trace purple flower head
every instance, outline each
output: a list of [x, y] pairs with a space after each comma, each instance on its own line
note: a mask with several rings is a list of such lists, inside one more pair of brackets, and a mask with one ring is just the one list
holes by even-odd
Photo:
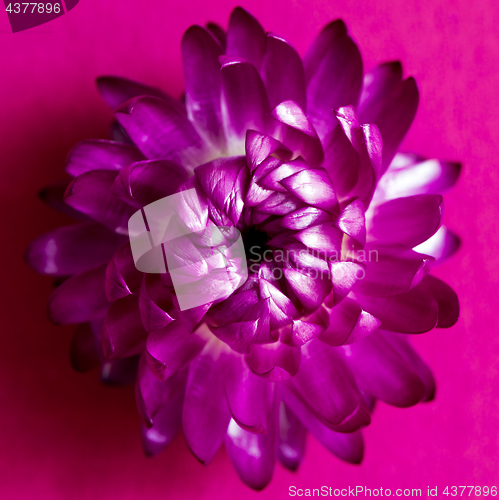
[[[369, 424], [376, 399], [402, 408], [433, 399], [436, 388], [431, 372], [411, 346], [407, 335], [453, 326], [460, 312], [456, 295], [447, 285], [429, 273], [434, 264], [453, 254], [460, 241], [441, 224], [443, 209], [442, 193], [457, 181], [461, 165], [396, 152], [417, 111], [419, 93], [413, 78], [403, 79], [400, 63], [385, 63], [364, 76], [361, 55], [341, 20], [326, 25], [303, 60], [286, 40], [264, 31], [256, 19], [239, 7], [231, 15], [227, 33], [215, 25], [189, 27], [182, 40], [186, 104], [158, 90], [123, 78], [105, 77], [98, 79], [99, 92], [115, 111], [114, 140], [81, 141], [70, 153], [65, 170], [74, 178], [68, 185], [51, 186], [41, 193], [47, 202], [81, 221], [39, 237], [28, 249], [27, 260], [36, 271], [65, 279], [50, 296], [50, 320], [60, 324], [79, 324], [72, 343], [71, 357], [74, 368], [85, 371], [100, 364], [102, 380], [115, 383], [135, 382], [137, 404], [142, 420], [144, 451], [152, 456], [167, 446], [181, 429], [194, 456], [207, 465], [223, 443], [242, 481], [259, 490], [271, 480], [276, 460], [294, 471], [303, 457], [307, 430], [340, 459], [359, 464], [363, 455], [361, 428]], [[135, 227], [143, 238], [144, 252], [134, 247]], [[153, 242], [157, 232], [170, 237]]]

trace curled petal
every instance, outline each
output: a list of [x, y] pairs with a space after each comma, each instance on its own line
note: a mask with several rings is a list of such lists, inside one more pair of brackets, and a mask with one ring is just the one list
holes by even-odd
[[229, 22], [229, 26], [227, 34], [227, 45], [226, 54], [244, 59], [250, 63], [259, 71], [266, 48], [266, 38], [265, 33], [259, 22], [254, 17], [241, 7], [236, 7], [232, 12]]
[[337, 259], [341, 252], [341, 245], [343, 234], [333, 223], [323, 223], [303, 230], [296, 234], [295, 238], [309, 248], [315, 251], [320, 255], [324, 255], [333, 257]]
[[287, 229], [296, 230], [306, 229], [306, 228], [330, 221], [330, 214], [318, 208], [312, 207], [304, 207], [285, 216], [280, 222], [281, 226]]
[[131, 295], [118, 300], [112, 304], [108, 311], [104, 325], [102, 336], [102, 345], [105, 356], [110, 359], [127, 357], [141, 353], [144, 349], [147, 333], [142, 324], [139, 309], [139, 300], [137, 296]]
[[220, 359], [215, 358], [208, 347], [206, 351], [194, 359], [190, 364], [182, 416], [182, 427], [187, 444], [199, 461], [206, 465], [211, 461], [223, 441], [231, 418], [224, 392], [224, 370]]
[[280, 462], [287, 468], [292, 471], [296, 471], [305, 453], [306, 433], [306, 429], [300, 421], [286, 405], [281, 401], [279, 407], [279, 432], [278, 457]]
[[150, 370], [159, 380], [164, 381], [175, 373], [186, 367], [199, 353], [203, 349], [205, 342], [200, 336], [190, 333], [181, 321], [177, 320], [171, 322], [166, 326], [150, 334], [147, 340], [146, 351], [146, 357]]
[[405, 407], [414, 405], [421, 401], [425, 394], [425, 387], [414, 367], [400, 354], [397, 348], [385, 340], [383, 332], [377, 332], [357, 343], [345, 347], [348, 366], [352, 369], [360, 389], [394, 406]]
[[225, 51], [226, 47], [226, 32], [217, 24], [212, 22], [208, 22], [210, 23], [207, 23], [206, 27], [212, 34], [217, 40], [224, 51]]
[[383, 157], [381, 174], [386, 170], [414, 119], [419, 104], [419, 92], [415, 81], [412, 77], [402, 80], [402, 68], [400, 62], [390, 62], [379, 66], [365, 76], [364, 86], [359, 105], [359, 116], [363, 123], [373, 123], [377, 125], [383, 138]]
[[438, 304], [438, 317], [437, 328], [448, 328], [454, 325], [458, 320], [460, 312], [460, 308], [458, 296], [450, 286], [434, 276], [430, 275], [426, 275], [421, 282], [420, 288], [430, 294]]
[[65, 281], [53, 291], [49, 299], [48, 308], [49, 316], [51, 321], [58, 324], [73, 324], [82, 323], [103, 317], [105, 315], [109, 305], [104, 289], [106, 263], [74, 276]]
[[205, 157], [205, 147], [202, 140], [186, 116], [176, 108], [159, 99], [151, 97], [139, 97], [127, 102], [117, 110], [116, 117], [122, 127], [145, 156], [152, 159], [168, 159], [192, 169], [202, 163]]
[[39, 273], [57, 276], [69, 276], [89, 269], [105, 262], [111, 258], [115, 250], [125, 242], [125, 237], [112, 232], [97, 223], [85, 222], [76, 225], [61, 227], [43, 235], [32, 242], [26, 251], [26, 262]]
[[155, 275], [145, 275], [140, 289], [139, 298], [139, 310], [143, 326], [148, 333], [164, 327], [174, 320], [167, 311], [172, 312], [173, 306], [169, 292], [162, 284], [161, 280]]
[[364, 246], [366, 241], [366, 234], [365, 213], [363, 204], [359, 199], [355, 199], [343, 209], [336, 222], [339, 228], [362, 246]]
[[114, 110], [130, 99], [140, 96], [151, 96], [164, 100], [181, 111], [185, 113], [185, 109], [181, 101], [173, 98], [157, 88], [148, 86], [130, 79], [120, 77], [108, 76], [98, 77], [96, 82], [99, 92], [107, 104]]
[[296, 375], [299, 369], [301, 356], [300, 348], [290, 347], [278, 341], [272, 344], [252, 345], [249, 354], [245, 354], [245, 359], [250, 369], [256, 374], [273, 381], [279, 381], [286, 380]]
[[137, 270], [132, 254], [130, 244], [128, 243], [119, 248], [114, 254], [112, 258], [109, 262], [106, 269], [105, 284], [105, 290], [107, 298], [111, 302], [117, 300], [133, 293], [138, 293], [143, 279], [143, 274]]
[[64, 198], [65, 193], [71, 181], [61, 181], [45, 187], [38, 194], [39, 198], [46, 204], [53, 209], [70, 217], [76, 220], [88, 221], [92, 219], [86, 215], [73, 208], [65, 203]]
[[394, 199], [375, 208], [368, 233], [370, 241], [375, 241], [385, 245], [400, 245], [410, 248], [415, 247], [433, 235], [439, 227], [443, 213], [443, 198], [439, 195], [419, 195], [411, 197]]
[[218, 58], [222, 55], [223, 50], [213, 33], [199, 26], [192, 26], [185, 32], [181, 44], [186, 91], [186, 106], [189, 119], [193, 122], [200, 134], [206, 137], [208, 141], [220, 150], [224, 150], [226, 146], [222, 120], [221, 97], [222, 82]]
[[293, 47], [285, 40], [273, 34], [267, 34], [267, 49], [264, 56], [261, 71], [263, 80], [265, 84], [271, 108], [287, 100], [295, 101], [306, 112], [306, 91], [304, 70], [301, 58]]
[[459, 249], [461, 242], [458, 236], [453, 233], [446, 226], [441, 226], [435, 234], [425, 241], [414, 248], [416, 252], [429, 255], [435, 258], [437, 263], [439, 263], [445, 260], [452, 255]]
[[66, 172], [72, 176], [76, 177], [86, 172], [94, 170], [109, 170], [118, 171], [132, 163], [145, 159], [138, 149], [133, 146], [112, 141], [102, 140], [86, 140], [79, 143], [73, 148], [68, 157], [65, 168]]
[[117, 175], [116, 172], [104, 170], [97, 170], [85, 173], [74, 179], [68, 187], [65, 193], [64, 198], [65, 203], [73, 208], [99, 222], [119, 234], [127, 234], [128, 220], [135, 210], [134, 208], [119, 198], [111, 194], [111, 187]]
[[348, 294], [352, 288], [365, 274], [364, 267], [358, 263], [345, 261], [329, 262], [330, 273], [331, 271], [333, 293], [328, 297], [326, 298], [325, 303], [328, 307], [333, 307], [343, 300]]
[[381, 320], [381, 328], [391, 331], [403, 333], [423, 333], [431, 330], [437, 325], [438, 315], [438, 305], [436, 300], [419, 285], [409, 291], [400, 295], [396, 295], [387, 297], [376, 297], [359, 294], [354, 295], [356, 300], [362, 308]]
[[272, 137], [253, 130], [248, 130], [246, 134], [245, 151], [249, 169], [252, 174], [258, 166], [271, 155], [274, 154], [288, 161], [291, 157], [291, 152], [284, 147], [279, 141]]
[[322, 304], [324, 300], [331, 292], [331, 281], [323, 276], [318, 277], [314, 276], [307, 272], [300, 271], [292, 268], [284, 269], [284, 275], [289, 285], [307, 312], [308, 311], [315, 310]]
[[353, 105], [357, 104], [362, 86], [363, 67], [360, 53], [356, 45], [348, 35], [345, 24], [340, 20], [336, 20], [325, 27], [308, 51], [304, 60], [304, 64], [307, 86], [308, 113], [321, 139], [335, 126], [333, 110], [342, 106]]

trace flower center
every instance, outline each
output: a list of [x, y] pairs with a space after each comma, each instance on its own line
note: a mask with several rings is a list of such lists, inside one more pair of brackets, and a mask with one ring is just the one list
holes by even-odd
[[246, 257], [247, 261], [258, 262], [262, 261], [264, 252], [268, 250], [267, 243], [269, 239], [268, 235], [264, 232], [260, 231], [253, 227], [250, 227], [243, 235], [243, 239]]

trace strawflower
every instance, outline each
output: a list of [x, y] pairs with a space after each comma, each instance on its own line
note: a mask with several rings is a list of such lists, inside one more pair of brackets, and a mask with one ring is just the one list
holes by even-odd
[[[433, 399], [436, 387], [430, 370], [411, 346], [408, 336], [454, 325], [460, 312], [456, 295], [447, 285], [429, 273], [433, 266], [456, 251], [459, 241], [442, 223], [443, 193], [457, 181], [461, 165], [397, 152], [416, 114], [420, 94], [413, 78], [403, 79], [399, 62], [382, 64], [364, 76], [361, 55], [340, 19], [325, 26], [303, 60], [284, 38], [265, 32], [256, 19], [239, 7], [232, 12], [227, 32], [213, 24], [188, 28], [181, 45], [185, 76], [185, 103], [161, 91], [123, 78], [103, 77], [96, 82], [103, 99], [116, 111], [112, 140], [88, 140], [77, 144], [68, 157], [66, 171], [73, 180], [41, 191], [43, 200], [80, 221], [41, 236], [28, 247], [27, 262], [38, 272], [57, 277], [61, 282], [49, 299], [50, 320], [59, 324], [79, 324], [72, 342], [71, 358], [74, 368], [83, 372], [99, 365], [103, 382], [135, 384], [145, 452], [153, 456], [167, 446], [181, 429], [194, 456], [207, 465], [223, 443], [240, 478], [253, 489], [262, 489], [271, 480], [276, 461], [295, 471], [303, 457], [307, 430], [342, 461], [361, 463], [364, 448], [361, 429], [369, 424], [376, 399], [402, 408]], [[180, 200], [174, 208], [177, 226], [186, 229], [190, 236], [155, 246], [166, 256], [161, 269], [148, 271], [133, 252], [131, 220], [145, 216], [164, 199]], [[244, 251], [232, 258], [234, 280], [228, 282], [219, 258], [202, 260], [199, 256], [221, 256], [239, 240]], [[182, 307], [175, 272], [183, 273], [184, 291], [205, 290], [212, 299], [191, 292], [195, 307]], [[198, 208], [190, 212], [191, 194]]]

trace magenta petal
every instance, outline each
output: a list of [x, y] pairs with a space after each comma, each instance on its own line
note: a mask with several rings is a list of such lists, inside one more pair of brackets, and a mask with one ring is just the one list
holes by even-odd
[[419, 288], [420, 288], [428, 293], [434, 298], [438, 305], [438, 317], [437, 328], [448, 328], [454, 325], [458, 320], [460, 312], [460, 308], [458, 296], [450, 286], [434, 276], [430, 275], [426, 275], [423, 279]]
[[330, 262], [330, 269], [332, 280], [333, 293], [326, 299], [325, 304], [329, 307], [333, 307], [343, 300], [348, 294], [357, 281], [363, 277], [365, 272], [363, 265], [353, 262], [338, 261], [340, 262]]
[[276, 454], [275, 449], [276, 434], [274, 429], [264, 434], [254, 434], [242, 428], [233, 420], [231, 420], [225, 438], [225, 448], [236, 471], [243, 482], [253, 489], [259, 491], [266, 487], [272, 478], [275, 465]]
[[115, 386], [124, 386], [134, 384], [136, 380], [136, 375], [140, 356], [131, 356], [126, 358], [106, 360], [101, 366], [100, 379], [103, 384]]
[[258, 302], [259, 300], [256, 290], [251, 289], [232, 294], [230, 297], [218, 304], [213, 306], [208, 313], [211, 320], [217, 325], [227, 324], [239, 321], [247, 310], [250, 307]]
[[362, 309], [353, 299], [346, 298], [329, 311], [329, 326], [318, 338], [323, 342], [331, 346], [336, 346], [353, 343], [369, 335], [380, 327], [380, 322], [378, 319]]
[[383, 332], [378, 332], [346, 348], [348, 366], [352, 369], [360, 389], [394, 406], [405, 407], [414, 405], [421, 401], [425, 394], [425, 387], [413, 366], [399, 353], [397, 348], [386, 341]]
[[255, 207], [256, 211], [272, 215], [286, 215], [298, 209], [303, 207], [303, 203], [295, 196], [289, 193], [283, 193], [275, 192]]
[[348, 235], [356, 241], [362, 246], [364, 246], [366, 241], [366, 231], [364, 207], [362, 203], [359, 199], [355, 199], [343, 209], [336, 222], [338, 226], [344, 233]]
[[118, 235], [98, 224], [89, 222], [58, 228], [41, 236], [32, 242], [28, 248], [25, 257], [28, 264], [39, 273], [57, 276], [69, 276], [86, 270], [108, 261], [116, 250], [126, 241], [124, 236]]
[[143, 351], [147, 337], [147, 333], [142, 324], [139, 310], [138, 297], [133, 295], [120, 299], [112, 304], [108, 311], [104, 325], [102, 336], [102, 340], [103, 350], [106, 358], [121, 358], [139, 354]]
[[249, 178], [249, 173], [246, 164], [246, 159], [241, 157], [233, 158], [222, 158], [200, 166], [196, 170], [196, 177], [200, 185], [218, 212], [215, 217], [213, 213], [211, 214], [215, 221], [219, 225], [232, 225], [236, 226], [238, 222], [244, 207], [244, 200], [246, 188]]
[[265, 52], [266, 44], [266, 38], [265, 33], [259, 22], [250, 14], [241, 7], [236, 7], [232, 12], [229, 23], [227, 35], [227, 45], [226, 54], [245, 59], [259, 70]]
[[105, 294], [104, 287], [106, 264], [104, 264], [71, 277], [54, 290], [49, 298], [48, 309], [50, 320], [55, 323], [60, 324], [74, 324], [81, 323], [100, 318], [104, 316], [109, 306], [109, 303]]
[[126, 203], [121, 199], [111, 194], [111, 187], [117, 175], [116, 172], [101, 170], [85, 173], [74, 179], [67, 189], [65, 195], [65, 201], [68, 205], [92, 218], [92, 219], [105, 225], [119, 234], [127, 234], [128, 230], [128, 220], [135, 211], [133, 207]]
[[332, 111], [342, 106], [356, 105], [359, 97], [362, 86], [363, 67], [360, 53], [356, 45], [347, 34], [346, 26], [340, 19], [326, 25], [305, 56], [304, 63], [307, 86], [308, 113], [321, 139], [335, 126], [335, 120]]
[[331, 281], [323, 276], [314, 276], [310, 273], [297, 270], [292, 268], [284, 269], [284, 275], [289, 285], [307, 312], [308, 311], [315, 310], [322, 304], [324, 300], [331, 292]]
[[272, 154], [278, 152], [280, 157], [287, 152], [288, 156], [286, 160], [290, 159], [291, 153], [285, 150], [284, 146], [274, 138], [268, 135], [262, 134], [253, 130], [248, 130], [246, 134], [245, 151], [250, 172], [253, 173], [258, 166]]
[[343, 234], [333, 223], [323, 223], [300, 231], [295, 237], [299, 241], [309, 248], [315, 251], [320, 255], [330, 256], [334, 259], [337, 260], [341, 254], [341, 245]]
[[403, 333], [423, 333], [431, 330], [436, 326], [438, 318], [438, 306], [436, 300], [420, 286], [418, 286], [403, 294], [386, 297], [376, 297], [364, 295], [359, 293], [355, 295], [356, 300], [364, 310], [381, 320], [381, 328], [391, 331]]
[[273, 398], [273, 385], [266, 380], [253, 374], [242, 357], [232, 355], [228, 357], [227, 364], [227, 370], [225, 378], [225, 390], [227, 401], [232, 417], [238, 425], [245, 429], [255, 433], [264, 433], [268, 431], [269, 427], [269, 414]]
[[138, 293], [143, 277], [143, 273], [139, 272], [136, 267], [132, 256], [130, 244], [128, 242], [117, 250], [109, 262], [106, 270], [105, 289], [107, 298], [111, 302], [117, 300], [133, 293]]
[[292, 325], [291, 336], [292, 341], [290, 345], [301, 346], [305, 344], [314, 338], [319, 336], [329, 327], [329, 315], [324, 307], [320, 307], [311, 314], [307, 316], [303, 317], [299, 320], [294, 320]]
[[252, 345], [249, 354], [245, 355], [245, 359], [250, 369], [256, 374], [273, 381], [279, 381], [286, 380], [296, 375], [299, 369], [301, 357], [300, 348], [290, 347], [279, 341], [272, 344]]
[[223, 129], [221, 103], [221, 93], [222, 83], [218, 58], [222, 55], [223, 51], [213, 34], [199, 26], [192, 26], [185, 33], [182, 39], [182, 54], [186, 91], [186, 106], [189, 119], [193, 122], [201, 135], [219, 149], [224, 150], [226, 145]]
[[279, 437], [278, 458], [282, 465], [292, 471], [296, 471], [305, 453], [306, 435], [306, 430], [300, 421], [286, 405], [281, 400], [279, 408]]
[[205, 157], [205, 145], [189, 120], [184, 114], [164, 101], [151, 97], [139, 97], [129, 101], [117, 110], [116, 118], [129, 136], [147, 158], [156, 159], [167, 159], [183, 165], [189, 168], [193, 168], [202, 163]]
[[137, 208], [141, 208], [153, 202], [177, 192], [180, 186], [186, 182], [189, 176], [187, 171], [179, 165], [173, 162], [166, 160], [149, 160], [132, 164], [122, 169], [113, 184], [111, 190], [113, 194], [120, 197]]
[[419, 245], [413, 248], [417, 252], [429, 255], [435, 258], [437, 263], [439, 263], [445, 260], [455, 253], [459, 249], [461, 242], [459, 237], [452, 232], [445, 226], [441, 226], [435, 234]]
[[300, 420], [309, 432], [327, 449], [339, 458], [349, 463], [358, 464], [362, 462], [364, 451], [364, 444], [361, 432], [357, 431], [347, 433], [339, 432], [335, 432], [325, 425], [303, 404], [295, 397], [286, 391], [286, 399], [290, 399], [293, 403], [293, 412], [298, 416]]
[[107, 104], [114, 110], [127, 101], [132, 98], [140, 96], [152, 96], [166, 101], [185, 113], [185, 110], [181, 101], [173, 98], [157, 88], [148, 86], [130, 79], [120, 77], [108, 76], [98, 78], [96, 82], [99, 92]]
[[[227, 118], [226, 129], [229, 141], [234, 142], [234, 148], [239, 148], [238, 143], [242, 146], [249, 128], [263, 133], [267, 129], [265, 116], [270, 110], [265, 87], [259, 75], [254, 66], [247, 62], [237, 60], [233, 61], [228, 60], [222, 64], [223, 97], [227, 111]], [[236, 153], [241, 155], [243, 151]]]
[[281, 221], [281, 226], [288, 229], [297, 230], [305, 229], [308, 227], [330, 221], [331, 217], [328, 213], [320, 209], [312, 207], [304, 207], [293, 212], [285, 216]]
[[72, 149], [68, 157], [65, 168], [66, 172], [75, 177], [92, 170], [112, 170], [116, 171], [135, 162], [145, 159], [138, 149], [132, 146], [113, 141], [99, 140], [86, 140], [79, 143]]
[[45, 187], [38, 194], [39, 198], [46, 204], [53, 209], [70, 217], [76, 220], [88, 221], [91, 220], [88, 216], [71, 207], [65, 203], [64, 198], [65, 193], [71, 181], [61, 181]]
[[261, 72], [263, 80], [265, 84], [271, 107], [274, 107], [280, 103], [287, 100], [295, 101], [306, 112], [306, 92], [304, 68], [300, 57], [296, 51], [287, 41], [273, 34], [267, 34], [267, 49], [263, 60]]
[[270, 311], [270, 325], [272, 329], [275, 329], [290, 324], [292, 319], [296, 318], [299, 314], [296, 308], [288, 297], [281, 292], [278, 288], [268, 281], [260, 277], [259, 283], [260, 287], [260, 295], [262, 299], [269, 299]]
[[[145, 275], [140, 289], [139, 298], [139, 307], [142, 324], [147, 332], [151, 332], [164, 327], [174, 320], [161, 306], [152, 299], [157, 298], [165, 302], [164, 297], [169, 297], [169, 291], [164, 288], [159, 277], [152, 275]], [[172, 309], [171, 299], [168, 304], [168, 310]]]
[[422, 194], [441, 194], [448, 190], [456, 183], [461, 171], [461, 164], [441, 161], [436, 159], [431, 159], [405, 165], [397, 165], [398, 156], [404, 157], [402, 155], [398, 155], [385, 173], [381, 178], [375, 195], [375, 199], [381, 201]]
[[146, 352], [146, 357], [149, 367], [152, 372], [158, 379], [163, 381], [185, 367], [197, 356], [204, 346], [205, 342], [202, 338], [195, 334], [191, 334], [186, 328], [181, 321], [177, 320], [170, 323], [165, 327], [151, 333], [147, 339]]
[[190, 363], [182, 417], [182, 426], [185, 438], [189, 447], [199, 461], [206, 465], [211, 461], [223, 441], [231, 417], [224, 393], [224, 372], [221, 360], [214, 357], [211, 352], [208, 350], [196, 358]]
[[258, 331], [259, 325], [259, 320], [253, 320], [251, 321], [246, 321], [233, 323], [218, 327], [211, 327], [210, 329], [214, 335], [228, 345], [233, 350], [238, 353], [244, 353], [248, 352], [249, 347]]
[[335, 191], [326, 171], [322, 169], [307, 169], [285, 178], [281, 182], [285, 187], [299, 199], [308, 204], [333, 213], [338, 211], [338, 203]]
[[432, 257], [411, 251], [407, 251], [399, 254], [392, 253], [386, 249], [381, 249], [376, 254], [376, 258], [366, 262], [365, 275], [356, 285], [355, 290], [365, 295], [380, 296], [398, 295], [406, 292], [418, 285], [424, 277], [432, 268], [434, 261]]
[[313, 340], [301, 348], [302, 358], [299, 372], [287, 382], [287, 386], [328, 426], [337, 426], [349, 419], [357, 410], [361, 402], [361, 397], [354, 379], [344, 360], [343, 350], [326, 346], [317, 340]]
[[141, 356], [139, 364], [135, 388], [136, 402], [144, 425], [148, 428], [152, 427], [156, 422], [156, 418], [161, 409], [166, 405], [173, 409], [172, 401], [180, 403], [178, 408], [180, 417], [185, 386], [187, 378], [187, 369], [177, 373], [163, 382], [157, 379], [150, 370], [144, 356]]
[[293, 152], [295, 156], [302, 156], [311, 167], [316, 167], [320, 165], [324, 158], [324, 154], [321, 142], [318, 137], [316, 132], [304, 112], [296, 102], [289, 100], [279, 103], [272, 111], [271, 117], [282, 125], [275, 131], [281, 142]]
[[375, 208], [369, 232], [369, 240], [378, 242], [384, 245], [402, 245], [411, 249], [426, 240], [436, 232], [440, 224], [443, 213], [443, 198], [439, 195], [419, 195], [411, 197], [395, 199], [387, 202]]
[[218, 25], [218, 24], [212, 22], [208, 22], [210, 23], [207, 23], [206, 27], [216, 39], [219, 43], [223, 50], [225, 51], [226, 45], [226, 33], [223, 28]]
[[419, 101], [419, 92], [415, 81], [412, 77], [402, 80], [402, 68], [399, 62], [381, 64], [365, 77], [365, 83], [359, 106], [359, 116], [363, 123], [372, 123], [377, 125], [383, 138], [383, 160], [382, 173], [386, 170], [414, 119]]

